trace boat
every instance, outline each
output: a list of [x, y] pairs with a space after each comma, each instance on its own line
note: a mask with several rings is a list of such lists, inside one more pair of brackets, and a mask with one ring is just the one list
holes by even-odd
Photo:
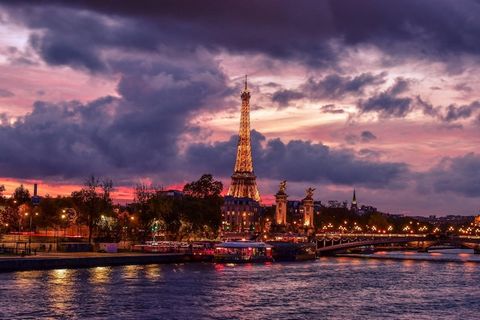
[[276, 241], [270, 241], [267, 243], [273, 246], [272, 255], [275, 261], [299, 261], [312, 260], [316, 259], [316, 246], [314, 243], [304, 242], [296, 243], [292, 242]]
[[215, 245], [214, 258], [214, 262], [231, 263], [260, 263], [273, 261], [272, 252], [272, 246], [264, 242], [242, 241], [233, 241], [229, 242], [225, 242]]

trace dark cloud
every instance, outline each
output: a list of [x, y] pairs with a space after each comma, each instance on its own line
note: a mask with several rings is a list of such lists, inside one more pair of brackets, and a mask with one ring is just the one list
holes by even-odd
[[408, 97], [399, 97], [398, 95], [407, 91], [409, 86], [408, 80], [401, 78], [397, 78], [394, 84], [389, 88], [365, 100], [360, 100], [357, 105], [357, 106], [360, 111], [365, 113], [370, 112], [377, 112], [382, 117], [404, 117], [415, 107], [412, 103], [412, 99]]
[[457, 106], [453, 105], [449, 105], [447, 108], [446, 113], [443, 117], [443, 121], [450, 122], [455, 121], [461, 119], [466, 119], [470, 118], [473, 114], [475, 112], [480, 109], [480, 103], [479, 101], [475, 101], [468, 105]]
[[452, 104], [446, 107], [438, 106], [434, 106], [430, 103], [417, 96], [415, 100], [415, 108], [422, 110], [424, 114], [434, 117], [441, 121], [445, 123], [449, 123], [464, 119], [469, 119], [475, 116], [475, 115], [480, 109], [480, 101], [474, 101], [467, 105], [462, 105], [458, 106], [454, 104]]
[[438, 193], [451, 192], [469, 197], [480, 197], [480, 157], [478, 154], [470, 153], [464, 156], [449, 158], [445, 158], [436, 166], [424, 174], [420, 176], [420, 190], [433, 190]]
[[453, 104], [446, 106], [436, 106], [418, 96], [413, 97], [409, 97], [401, 94], [408, 93], [409, 85], [409, 80], [401, 78], [397, 78], [395, 82], [391, 87], [384, 91], [379, 92], [365, 100], [359, 100], [357, 106], [361, 113], [368, 112], [376, 112], [382, 117], [396, 117], [403, 118], [413, 111], [420, 111], [424, 114], [445, 123], [449, 123], [464, 119], [469, 119], [475, 116], [480, 109], [480, 101], [475, 101], [466, 105], [459, 105]]
[[359, 143], [359, 142], [368, 143], [378, 138], [371, 132], [367, 130], [366, 130], [364, 131], [363, 131], [358, 135], [354, 133], [348, 133], [345, 137], [345, 141], [349, 144], [353, 145]]
[[[4, 151], [0, 155], [0, 175], [7, 177], [24, 178], [54, 178], [62, 180], [80, 181], [87, 175], [93, 173], [115, 177], [117, 181], [131, 181], [132, 177], [147, 175], [168, 179], [181, 173], [185, 176], [195, 176], [205, 172], [211, 172], [220, 177], [228, 177], [233, 169], [237, 140], [237, 135], [226, 141], [216, 142], [212, 144], [199, 143], [188, 145], [184, 152], [180, 151], [177, 144], [179, 135], [187, 130], [185, 118], [191, 111], [184, 106], [190, 103], [191, 95], [186, 95], [186, 99], [173, 100], [176, 107], [148, 104], [142, 105], [140, 100], [134, 105], [126, 98], [105, 97], [87, 104], [72, 102], [57, 104], [36, 102], [32, 111], [13, 125], [3, 124], [0, 128], [0, 148]], [[307, 141], [296, 140], [285, 143], [278, 139], [267, 139], [257, 131], [252, 131], [252, 145], [256, 170], [261, 178], [311, 182], [323, 181], [348, 185], [355, 184], [379, 188], [391, 186], [409, 170], [404, 163], [386, 163], [366, 161], [358, 158], [349, 150], [337, 149]], [[156, 88], [151, 99], [162, 99], [162, 89]], [[193, 95], [197, 90], [193, 80], [190, 84]], [[127, 90], [122, 87], [121, 92]]]
[[371, 132], [369, 131], [362, 131], [360, 136], [361, 136], [362, 141], [367, 142], [368, 142], [372, 141], [378, 138]]
[[311, 99], [333, 99], [342, 98], [346, 95], [352, 94], [355, 95], [360, 95], [366, 87], [381, 84], [385, 82], [386, 73], [384, 72], [379, 74], [363, 73], [354, 77], [348, 76], [341, 76], [337, 74], [331, 74], [320, 80], [316, 80], [311, 78], [304, 84], [300, 88], [302, 92], [306, 92]]
[[[351, 151], [344, 149], [334, 149], [322, 144], [313, 143], [309, 141], [295, 140], [285, 143], [279, 139], [267, 139], [257, 132], [252, 131], [252, 144], [255, 168], [258, 176], [263, 179], [273, 179], [277, 180], [286, 179], [293, 182], [309, 182], [313, 183], [326, 182], [348, 185], [363, 185], [375, 188], [386, 188], [397, 184], [408, 172], [408, 167], [405, 163], [385, 162], [377, 162], [362, 160], [356, 157]], [[189, 148], [186, 160], [199, 172], [213, 168], [223, 176], [231, 174], [233, 166], [237, 140], [235, 136], [228, 141], [211, 144], [196, 144]]]
[[10, 97], [14, 96], [14, 93], [6, 89], [4, 89], [0, 88], [0, 98], [3, 98]]
[[276, 102], [277, 103], [281, 106], [287, 106], [291, 100], [297, 100], [301, 99], [305, 97], [305, 94], [302, 92], [293, 90], [281, 89], [283, 90], [276, 91], [272, 96], [272, 101]]
[[272, 97], [273, 101], [278, 103], [283, 106], [288, 104], [290, 101], [305, 98], [312, 100], [323, 100], [342, 99], [349, 95], [361, 95], [366, 87], [371, 86], [378, 85], [385, 82], [386, 73], [383, 72], [379, 74], [363, 73], [356, 76], [343, 76], [336, 74], [331, 74], [319, 80], [310, 77], [306, 82], [294, 90], [280, 90], [274, 93]]
[[454, 88], [455, 90], [469, 93], [469, 92], [473, 91], [473, 88], [466, 83], [460, 83], [454, 86]]
[[184, 67], [172, 57], [166, 62], [146, 58], [119, 62], [112, 60], [109, 64], [122, 75], [118, 87], [119, 98], [105, 97], [86, 104], [73, 101], [55, 104], [44, 102], [35, 102], [32, 111], [12, 125], [2, 124], [0, 128], [0, 175], [5, 177], [26, 178], [44, 178], [57, 177], [63, 179], [79, 179], [91, 173], [114, 176], [118, 179], [127, 179], [144, 175], [157, 176], [171, 168], [177, 169], [176, 163], [179, 153], [179, 139], [192, 130], [189, 120], [200, 110], [213, 110], [223, 104], [224, 98], [232, 95], [232, 90], [228, 87], [226, 78], [213, 60], [193, 54], [189, 57], [195, 66]]
[[[75, 65], [97, 70], [106, 67], [102, 60], [101, 49], [120, 48], [127, 50], [143, 50], [156, 52], [160, 48], [172, 47], [189, 51], [202, 47], [212, 51], [225, 50], [238, 53], [262, 53], [274, 58], [301, 61], [311, 66], [333, 66], [346, 46], [372, 45], [384, 51], [391, 57], [414, 57], [424, 59], [445, 61], [458, 66], [458, 54], [476, 55], [480, 53], [479, 37], [480, 33], [480, 7], [476, 1], [470, 0], [449, 1], [445, 0], [405, 0], [392, 3], [381, 0], [358, 1], [354, 0], [304, 1], [300, 4], [289, 1], [210, 1], [144, 1], [140, 4], [135, 1], [20, 1], [1, 1], [17, 19], [43, 32], [31, 39], [34, 46], [48, 63]], [[94, 14], [103, 17], [97, 19]]]
[[320, 110], [323, 113], [340, 114], [341, 114], [345, 112], [343, 109], [337, 108], [336, 107], [334, 104], [329, 104], [321, 107]]
[[419, 96], [418, 95], [415, 99], [415, 103], [416, 107], [422, 110], [424, 114], [433, 117], [439, 117], [440, 113], [439, 107], [435, 107], [430, 103], [429, 102], [424, 100]]

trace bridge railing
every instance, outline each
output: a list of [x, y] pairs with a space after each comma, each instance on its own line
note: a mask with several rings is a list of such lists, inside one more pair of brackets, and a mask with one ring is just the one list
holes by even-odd
[[342, 237], [366, 237], [387, 238], [426, 238], [428, 234], [391, 234], [361, 233], [319, 233], [315, 235], [318, 237], [337, 237], [335, 238]]
[[458, 238], [463, 239], [478, 240], [480, 240], [480, 236], [466, 235], [461, 235], [457, 236]]

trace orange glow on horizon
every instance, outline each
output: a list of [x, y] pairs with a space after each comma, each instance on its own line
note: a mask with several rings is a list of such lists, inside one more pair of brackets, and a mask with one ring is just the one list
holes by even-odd
[[[49, 195], [53, 197], [60, 196], [69, 196], [72, 192], [80, 190], [83, 186], [74, 184], [51, 184], [38, 180], [17, 180], [6, 178], [0, 178], [0, 185], [4, 185], [6, 189], [5, 194], [8, 198], [11, 196], [16, 188], [22, 184], [30, 191], [31, 195], [33, 195], [33, 185], [37, 182], [39, 196], [45, 196]], [[134, 188], [126, 186], [113, 187], [112, 197], [115, 202], [125, 203], [133, 200], [134, 196]]]

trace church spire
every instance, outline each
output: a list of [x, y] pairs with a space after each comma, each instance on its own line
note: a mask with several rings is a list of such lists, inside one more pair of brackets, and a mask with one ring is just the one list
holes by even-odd
[[355, 212], [359, 211], [358, 210], [358, 208], [356, 196], [356, 192], [355, 187], [353, 191], [353, 196], [351, 204], [351, 210]]

